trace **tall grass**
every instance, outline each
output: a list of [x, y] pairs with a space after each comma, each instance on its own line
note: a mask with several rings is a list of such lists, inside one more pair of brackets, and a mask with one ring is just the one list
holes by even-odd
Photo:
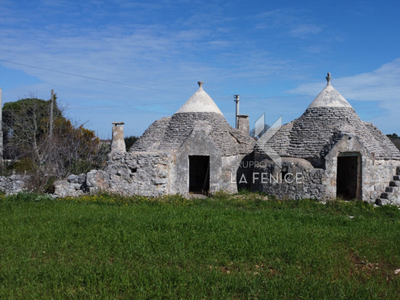
[[296, 201], [265, 201], [263, 195], [247, 194], [235, 198], [224, 195], [202, 200], [188, 200], [178, 196], [153, 199], [141, 197], [127, 198], [109, 195], [88, 196], [77, 199], [68, 198], [55, 200], [29, 193], [0, 199], [0, 299], [66, 299], [70, 298], [145, 299], [399, 299], [400, 277], [393, 272], [400, 267], [400, 211], [395, 207], [376, 208], [362, 202], [329, 202], [325, 205], [310, 200]]

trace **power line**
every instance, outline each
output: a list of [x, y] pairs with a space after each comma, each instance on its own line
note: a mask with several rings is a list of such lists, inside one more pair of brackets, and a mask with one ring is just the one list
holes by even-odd
[[128, 107], [147, 106], [160, 105], [171, 104], [180, 103], [183, 101], [175, 101], [171, 102], [160, 102], [156, 103], [138, 104], [133, 104], [121, 105], [103, 106], [85, 106], [69, 107], [65, 108], [65, 110], [78, 109], [102, 109], [107, 108], [126, 107], [130, 106]]
[[179, 94], [183, 95], [183, 93], [177, 92], [158, 89], [155, 88], [145, 87], [134, 85], [128, 83], [124, 83], [116, 81], [108, 80], [94, 77], [90, 76], [76, 74], [68, 72], [54, 70], [46, 68], [29, 65], [27, 64], [19, 63], [3, 59], [0, 59], [0, 61], [17, 65], [28, 67], [45, 71], [57, 73], [86, 79], [96, 80], [99, 81], [104, 82], [121, 85], [133, 87], [143, 89], [152, 90], [170, 93]]

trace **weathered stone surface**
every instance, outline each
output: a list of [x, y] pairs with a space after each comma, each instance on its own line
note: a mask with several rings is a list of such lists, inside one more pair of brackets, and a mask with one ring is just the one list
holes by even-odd
[[126, 147], [124, 139], [123, 131], [123, 127], [124, 123], [122, 122], [114, 122], [113, 125], [112, 130], [112, 134], [111, 151], [113, 152], [117, 151], [121, 152], [125, 152], [126, 151]]
[[192, 113], [176, 113], [170, 118], [164, 118], [153, 123], [144, 134], [132, 147], [130, 151], [133, 152], [152, 151], [156, 150], [164, 152], [178, 150], [189, 137], [196, 126], [202, 126], [204, 130], [208, 126], [207, 134], [219, 150], [223, 156], [228, 156], [252, 153], [255, 142], [249, 135], [244, 134], [240, 131], [231, 127], [226, 120], [223, 115], [211, 112], [194, 112]]
[[155, 152], [130, 152], [128, 153], [113, 153], [111, 156], [104, 173], [108, 180], [108, 185], [107, 190], [125, 195], [133, 195], [137, 194], [149, 196], [157, 196], [169, 194], [170, 183], [168, 179], [169, 169], [172, 159], [172, 155], [167, 153]]
[[73, 174], [69, 175], [67, 180], [68, 180], [69, 183], [78, 183], [78, 176]]
[[400, 152], [390, 140], [378, 129], [374, 125], [362, 121], [352, 107], [314, 107], [306, 110], [304, 114], [299, 118], [288, 124], [283, 126], [268, 143], [275, 151], [282, 156], [289, 155], [287, 156], [309, 159], [317, 159], [324, 158], [338, 141], [346, 134], [356, 136], [369, 153], [375, 153], [375, 159], [396, 159], [400, 160]]
[[1, 191], [7, 194], [15, 194], [23, 191], [26, 190], [28, 181], [30, 180], [30, 176], [24, 175], [13, 175], [8, 177], [4, 176], [0, 176], [0, 191]]
[[78, 183], [73, 183], [69, 182], [69, 178], [68, 180], [58, 180], [54, 182], [55, 190], [54, 195], [57, 197], [65, 197], [70, 196], [74, 197], [83, 195], [85, 192], [81, 189], [82, 185]]
[[[280, 197], [303, 198], [307, 197], [319, 199], [335, 199], [337, 195], [338, 157], [349, 156], [358, 157], [357, 168], [357, 177], [352, 181], [357, 184], [357, 198], [373, 203], [380, 197], [382, 203], [387, 204], [396, 203], [400, 197], [397, 193], [399, 183], [392, 181], [400, 163], [400, 152], [392, 142], [378, 129], [374, 125], [362, 121], [348, 102], [329, 83], [306, 110], [301, 117], [288, 124], [282, 126], [266, 144], [285, 159], [289, 157], [307, 160], [312, 166], [298, 169], [303, 173], [306, 184], [298, 186], [274, 185], [269, 183], [253, 185], [253, 190], [259, 189]], [[262, 161], [268, 157], [264, 147], [257, 145], [255, 149], [256, 160]], [[381, 195], [386, 191], [390, 191], [383, 202]]]
[[108, 188], [109, 181], [108, 176], [105, 171], [99, 170], [91, 170], [91, 171], [87, 173], [86, 180], [86, 186], [92, 188], [96, 188], [91, 190], [93, 191], [94, 190], [98, 191], [103, 190], [107, 190]]
[[78, 177], [78, 183], [82, 184], [86, 183], [86, 174], [82, 173], [83, 174], [79, 174]]
[[[325, 195], [326, 191], [326, 187], [323, 182], [325, 174], [325, 170], [321, 169], [316, 169], [307, 161], [302, 159], [284, 158], [282, 164], [282, 170], [277, 167], [272, 161], [267, 159], [259, 162], [252, 173], [252, 190], [257, 191], [264, 192], [270, 195], [274, 195], [279, 199], [316, 199], [320, 200], [327, 199]], [[281, 171], [285, 169], [285, 173]]]

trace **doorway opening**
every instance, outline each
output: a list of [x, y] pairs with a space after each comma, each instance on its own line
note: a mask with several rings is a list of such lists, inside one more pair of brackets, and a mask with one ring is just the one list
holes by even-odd
[[337, 157], [337, 197], [347, 200], [353, 199], [357, 199], [361, 200], [361, 158], [360, 154], [350, 153], [345, 153]]
[[189, 192], [199, 194], [199, 193], [204, 194], [208, 194], [209, 190], [210, 182], [210, 156], [189, 156]]

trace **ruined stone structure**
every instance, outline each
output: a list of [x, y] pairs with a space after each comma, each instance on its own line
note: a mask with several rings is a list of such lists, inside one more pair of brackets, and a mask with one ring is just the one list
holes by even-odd
[[[330, 83], [330, 74], [328, 74], [327, 85], [309, 106], [301, 117], [281, 127], [264, 145], [258, 144], [255, 150], [255, 158], [257, 162], [254, 172], [264, 175], [262, 179], [255, 180], [251, 188], [255, 191], [263, 191], [281, 198], [302, 199], [300, 198], [333, 199], [339, 197], [347, 199], [358, 199], [369, 202], [400, 204], [396, 189], [399, 183], [397, 173], [397, 168], [400, 164], [400, 152], [390, 140], [378, 129], [370, 123], [363, 122], [352, 107], [341, 94], [336, 91]], [[278, 167], [269, 157], [266, 149], [272, 149], [282, 158], [282, 168]], [[256, 179], [262, 176], [258, 175]]]
[[199, 81], [199, 89], [173, 116], [160, 119], [152, 124], [132, 147], [129, 152], [119, 151], [113, 151], [110, 156], [110, 160], [106, 169], [108, 186], [109, 190], [129, 195], [133, 194], [152, 195], [202, 193], [206, 194], [224, 190], [232, 193], [237, 192], [236, 173], [243, 158], [248, 154], [252, 152], [255, 142], [249, 135], [241, 130], [232, 128], [228, 123], [215, 103], [202, 87], [203, 83]]
[[306, 198], [327, 200], [339, 197], [346, 199], [356, 199], [379, 204], [400, 204], [400, 152], [388, 138], [373, 125], [362, 121], [352, 107], [343, 96], [332, 87], [328, 73], [328, 84], [309, 106], [300, 118], [266, 133], [268, 138], [261, 137], [257, 142], [249, 136], [248, 119], [246, 115], [237, 115], [237, 130], [230, 126], [217, 106], [207, 93], [202, 88], [203, 83], [199, 81], [199, 89], [174, 115], [155, 121], [144, 133], [127, 153], [123, 144], [122, 123], [113, 123], [113, 147], [105, 170], [94, 170], [85, 175], [70, 177], [56, 186], [56, 194], [64, 196], [71, 193], [75, 195], [103, 190], [129, 195], [159, 196], [169, 194], [181, 194], [186, 196], [193, 193], [214, 193], [221, 190], [234, 193], [241, 187], [274, 195], [281, 199], [301, 199]]

